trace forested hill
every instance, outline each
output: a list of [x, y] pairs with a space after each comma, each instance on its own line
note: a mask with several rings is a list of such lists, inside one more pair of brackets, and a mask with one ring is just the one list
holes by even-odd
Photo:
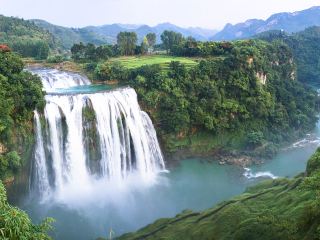
[[12, 49], [20, 54], [25, 57], [34, 57], [38, 59], [46, 59], [49, 53], [49, 48], [53, 49], [57, 48], [60, 44], [54, 36], [47, 31], [37, 26], [32, 22], [17, 18], [11, 17], [7, 17], [0, 15], [0, 43], [8, 45]]
[[201, 212], [185, 211], [173, 218], [160, 219], [135, 233], [126, 234], [116, 239], [121, 240], [137, 240], [178, 239], [191, 240], [195, 239], [208, 240], [248, 240], [253, 239], [268, 240], [272, 239], [291, 240], [314, 240], [319, 239], [320, 215], [319, 193], [320, 185], [320, 149], [312, 156], [308, 163], [306, 174], [302, 174], [292, 179], [280, 179], [265, 181], [256, 186], [249, 188], [245, 193], [230, 200], [221, 203], [214, 207]]
[[90, 26], [82, 28], [71, 28], [54, 25], [43, 20], [30, 20], [40, 27], [47, 30], [51, 33], [58, 39], [59, 39], [65, 49], [70, 49], [73, 44], [81, 42], [86, 43], [92, 43], [97, 45], [106, 44], [112, 44], [116, 43], [117, 39], [117, 34], [127, 31], [130, 32], [135, 32], [137, 35], [138, 41], [141, 42], [146, 34], [151, 33], [155, 33], [159, 41], [160, 37], [163, 31], [167, 30], [174, 31], [180, 33], [185, 37], [190, 36], [194, 37], [195, 39], [203, 41], [207, 40], [217, 32], [209, 29], [197, 28], [184, 28], [168, 23], [163, 23], [153, 27], [146, 25], [137, 25], [115, 24], [110, 24], [99, 26]]
[[281, 41], [287, 44], [292, 50], [297, 66], [298, 71], [297, 72], [298, 80], [302, 82], [309, 83], [315, 83], [319, 84], [320, 82], [320, 27], [310, 27], [303, 31], [293, 34], [289, 34], [283, 31], [278, 31], [276, 30], [272, 31], [268, 31], [257, 35], [256, 37], [270, 42], [275, 41]]
[[90, 30], [91, 29], [81, 28], [69, 28], [55, 25], [50, 23], [43, 20], [35, 19], [37, 20], [33, 20], [29, 21], [32, 22], [39, 27], [51, 33], [57, 39], [58, 39], [64, 49], [70, 49], [74, 43], [78, 43], [80, 42], [87, 43], [91, 43], [97, 45], [105, 44], [109, 42], [113, 42], [115, 40], [110, 38], [109, 38]]

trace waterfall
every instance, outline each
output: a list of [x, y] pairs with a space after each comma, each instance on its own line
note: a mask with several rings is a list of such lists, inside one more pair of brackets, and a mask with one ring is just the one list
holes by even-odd
[[57, 89], [64, 89], [72, 87], [87, 85], [91, 84], [90, 83], [89, 79], [84, 76], [75, 73], [67, 72], [60, 71], [55, 69], [34, 68], [32, 69], [27, 69], [33, 73], [38, 75], [41, 79], [45, 90], [50, 91]]
[[49, 193], [49, 188], [50, 188], [49, 184], [48, 175], [46, 164], [46, 158], [44, 149], [42, 133], [41, 124], [38, 112], [34, 110], [34, 116], [36, 133], [35, 162], [35, 168], [34, 173], [35, 180], [38, 184], [34, 185], [35, 189], [36, 190], [38, 194], [40, 194], [42, 198], [47, 198]]
[[[146, 182], [152, 181], [156, 176], [158, 172], [164, 170], [165, 166], [163, 158], [152, 122], [148, 115], [140, 109], [134, 89], [127, 87], [105, 92], [74, 94], [47, 94], [43, 117], [45, 125], [42, 132], [39, 114], [35, 112], [36, 133], [37, 139], [35, 153], [35, 164], [34, 175], [36, 175], [34, 183], [42, 193], [55, 192], [62, 193], [67, 187], [88, 188], [97, 180], [119, 183], [125, 181], [127, 177], [133, 174], [137, 175]], [[67, 81], [75, 82], [71, 75], [64, 79], [60, 79], [64, 74], [53, 75], [57, 82], [66, 81], [65, 86], [72, 85]], [[41, 76], [44, 82], [52, 82], [52, 72], [46, 75], [44, 70]], [[55, 88], [47, 85], [46, 89]]]

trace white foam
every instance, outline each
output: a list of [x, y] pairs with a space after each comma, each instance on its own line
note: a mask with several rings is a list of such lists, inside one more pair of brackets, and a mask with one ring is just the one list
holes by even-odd
[[259, 172], [261, 171], [254, 173], [253, 174], [252, 169], [248, 168], [244, 168], [245, 172], [243, 173], [243, 177], [244, 176], [248, 179], [262, 178], [266, 178], [277, 179], [278, 177], [274, 175], [269, 171]]

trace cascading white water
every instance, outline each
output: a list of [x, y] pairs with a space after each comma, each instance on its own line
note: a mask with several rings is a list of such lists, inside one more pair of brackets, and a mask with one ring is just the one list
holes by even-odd
[[36, 131], [36, 137], [35, 166], [34, 164], [35, 169], [34, 174], [35, 172], [35, 181], [38, 182], [37, 189], [42, 198], [46, 198], [48, 196], [50, 187], [49, 185], [48, 174], [46, 164], [45, 154], [43, 142], [42, 132], [40, 120], [39, 115], [37, 111], [34, 111], [34, 116]]
[[44, 89], [48, 91], [52, 91], [56, 89], [64, 89], [77, 86], [90, 85], [90, 80], [84, 76], [77, 74], [69, 72], [65, 72], [54, 69], [33, 68], [35, 69], [28, 69], [35, 74], [39, 75], [42, 81]]
[[[129, 87], [106, 92], [79, 94], [56, 95], [50, 94], [46, 96], [46, 105], [44, 113], [46, 131], [41, 131], [41, 127], [38, 113], [35, 112], [37, 139], [35, 154], [35, 174], [37, 175], [35, 185], [39, 186], [39, 191], [52, 191], [62, 194], [67, 189], [81, 188], [88, 189], [98, 180], [120, 183], [132, 174], [137, 175], [146, 182], [153, 181], [159, 171], [163, 170], [165, 166], [154, 128], [148, 115], [140, 109], [135, 91]], [[52, 74], [46, 75], [44, 70], [42, 78], [46, 82]], [[96, 159], [92, 159], [92, 155], [96, 156]], [[62, 78], [57, 80], [62, 82]]]

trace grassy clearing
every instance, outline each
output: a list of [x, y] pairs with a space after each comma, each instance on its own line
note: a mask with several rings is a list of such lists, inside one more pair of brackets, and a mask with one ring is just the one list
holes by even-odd
[[124, 56], [110, 59], [109, 62], [119, 62], [125, 67], [129, 69], [132, 69], [147, 65], [159, 64], [164, 70], [168, 68], [170, 62], [174, 61], [178, 61], [186, 65], [187, 68], [189, 68], [196, 65], [199, 60], [195, 58], [177, 57], [165, 55], [147, 55], [145, 56]]

